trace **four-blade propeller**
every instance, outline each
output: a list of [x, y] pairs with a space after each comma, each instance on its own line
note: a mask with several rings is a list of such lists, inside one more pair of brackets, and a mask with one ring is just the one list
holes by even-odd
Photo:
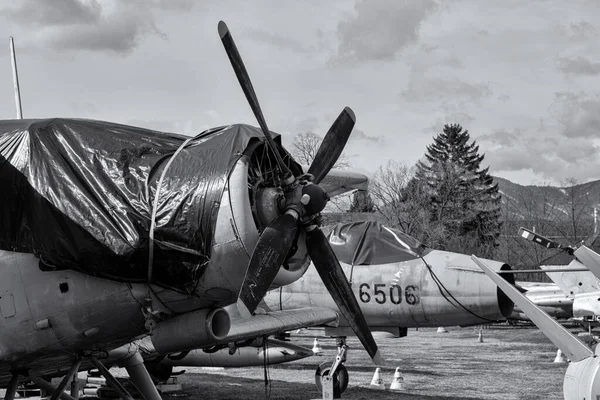
[[381, 360], [377, 346], [341, 266], [327, 239], [319, 227], [319, 216], [329, 199], [327, 193], [318, 185], [329, 172], [340, 156], [355, 124], [355, 115], [348, 106], [343, 110], [330, 128], [322, 142], [307, 174], [295, 177], [285, 163], [271, 136], [250, 79], [227, 25], [222, 20], [218, 25], [218, 31], [228, 56], [242, 89], [263, 132], [270, 149], [274, 153], [280, 172], [281, 188], [285, 196], [281, 214], [270, 222], [259, 238], [250, 261], [238, 300], [238, 308], [242, 315], [250, 316], [254, 312], [272, 284], [280, 267], [285, 261], [297, 237], [298, 229], [306, 231], [306, 246], [310, 257], [321, 278], [343, 316], [348, 322], [375, 363], [380, 364]]

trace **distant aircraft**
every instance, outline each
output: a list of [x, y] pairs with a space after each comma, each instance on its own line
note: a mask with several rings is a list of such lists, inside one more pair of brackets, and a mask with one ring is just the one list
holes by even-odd
[[[20, 380], [30, 380], [53, 393], [51, 399], [66, 396], [63, 389], [78, 370], [96, 367], [124, 400], [132, 397], [102, 364], [124, 346], [134, 350], [121, 360], [145, 400], [161, 399], [133, 342], [151, 333], [151, 343], [161, 355], [206, 348], [304, 326], [334, 322], [338, 316], [329, 309], [314, 307], [262, 315], [251, 315], [282, 270], [286, 273], [311, 259], [341, 312], [375, 363], [381, 362], [378, 349], [342, 269], [320, 227], [320, 213], [328, 202], [328, 194], [320, 184], [340, 156], [355, 124], [354, 112], [346, 106], [326, 135], [306, 174], [268, 129], [245, 67], [226, 25], [220, 21], [217, 31], [261, 129], [241, 124], [209, 129], [192, 138], [108, 122], [77, 119], [21, 119], [0, 121], [0, 277], [0, 387], [7, 388], [6, 399], [13, 400]], [[56, 389], [46, 382], [45, 377], [65, 376]], [[235, 305], [242, 315], [235, 320], [224, 307]]]
[[472, 255], [473, 261], [501, 288], [512, 301], [522, 309], [537, 326], [570, 360], [563, 383], [564, 400], [600, 399], [600, 358], [587, 346], [534, 304], [517, 289], [496, 273], [482, 260]]
[[[545, 271], [550, 278], [572, 302], [572, 312], [574, 320], [580, 322], [583, 326], [587, 327], [591, 324], [597, 323], [600, 317], [600, 303], [597, 298], [600, 298], [600, 280], [590, 271], [580, 271], [587, 266], [576, 260], [574, 260], [566, 266], [560, 265], [541, 265], [540, 268]], [[559, 272], [551, 272], [558, 269], [563, 270]], [[574, 270], [573, 272], [567, 271], [570, 269]]]
[[[548, 314], [558, 319], [567, 319], [573, 317], [573, 299], [565, 294], [556, 284], [550, 283], [516, 281], [515, 285], [526, 297]], [[513, 312], [509, 318], [509, 321], [530, 321], [529, 317], [515, 304]]]
[[561, 290], [571, 305], [571, 317], [576, 321], [589, 328], [591, 323], [597, 323], [600, 315], [600, 303], [598, 299], [600, 295], [600, 256], [583, 243], [577, 246], [572, 245], [566, 246], [521, 227], [518, 233], [524, 238], [547, 248], [555, 248], [563, 251], [575, 258], [567, 265], [541, 265], [540, 267]]

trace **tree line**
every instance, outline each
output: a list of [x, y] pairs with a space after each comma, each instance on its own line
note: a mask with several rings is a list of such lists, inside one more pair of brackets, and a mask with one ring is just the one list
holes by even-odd
[[[561, 201], [549, 191], [536, 191], [527, 187], [504, 198], [497, 183], [489, 173], [489, 167], [481, 168], [485, 155], [466, 130], [459, 124], [448, 124], [428, 145], [423, 158], [412, 167], [394, 160], [379, 168], [369, 183], [369, 192], [355, 192], [348, 207], [344, 211], [361, 214], [357, 218], [377, 219], [389, 227], [397, 228], [415, 237], [430, 247], [504, 261], [516, 269], [531, 269], [543, 264], [567, 264], [571, 258], [561, 258], [556, 249], [546, 249], [517, 236], [519, 227], [533, 228], [542, 235], [558, 237], [563, 244], [574, 244], [586, 239], [590, 245], [593, 241], [593, 225], [583, 191], [574, 179], [565, 181], [566, 194]], [[292, 155], [302, 163], [309, 165], [322, 138], [313, 133], [298, 134], [292, 146]], [[534, 281], [547, 280], [544, 274], [518, 274], [517, 279]], [[333, 168], [346, 168], [350, 165], [346, 156]]]

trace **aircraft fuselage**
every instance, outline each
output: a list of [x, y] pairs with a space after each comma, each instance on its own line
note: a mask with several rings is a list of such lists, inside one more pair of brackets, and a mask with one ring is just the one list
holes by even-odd
[[[395, 327], [429, 327], [476, 324], [505, 319], [512, 310], [512, 303], [499, 294], [497, 288], [470, 260], [466, 255], [440, 251], [432, 251], [423, 258], [444, 287], [438, 287], [430, 271], [421, 259], [380, 265], [358, 265], [352, 266], [342, 263], [344, 271], [350, 281], [361, 308], [371, 329]], [[298, 307], [317, 306], [335, 309], [335, 304], [320, 280], [314, 268], [309, 268], [305, 275], [294, 283], [269, 292], [264, 301], [270, 309], [289, 309]], [[503, 267], [504, 263], [489, 261], [498, 270]], [[340, 327], [348, 326], [345, 320], [340, 319]]]

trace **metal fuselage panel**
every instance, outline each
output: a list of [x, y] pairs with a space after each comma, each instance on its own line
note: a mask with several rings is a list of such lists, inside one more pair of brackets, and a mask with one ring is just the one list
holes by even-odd
[[600, 316], [600, 292], [594, 292], [590, 293], [583, 293], [574, 295], [573, 308], [573, 317], [577, 318], [584, 317], [593, 317]]
[[39, 260], [30, 254], [0, 251], [0, 379], [3, 383], [10, 368], [25, 367], [41, 371], [58, 370], [66, 364], [68, 369], [70, 355], [78, 351], [111, 348], [144, 333], [144, 319], [141, 309], [144, 291], [141, 285], [132, 285], [94, 277], [71, 270], [53, 271], [42, 271], [39, 267]]
[[[345, 274], [352, 283], [353, 291], [370, 327], [434, 327], [448, 325], [465, 325], [483, 323], [487, 320], [497, 320], [505, 318], [499, 304], [497, 287], [470, 260], [466, 255], [440, 251], [432, 251], [423, 257], [444, 288], [437, 285], [425, 263], [419, 259], [398, 263], [379, 265], [357, 265], [353, 267], [342, 263]], [[294, 283], [269, 292], [265, 299], [266, 305], [272, 309], [290, 309], [299, 307], [314, 306], [325, 307], [337, 310], [334, 302], [322, 283], [315, 269], [311, 267], [304, 276]], [[498, 271], [503, 263], [489, 261], [491, 265]], [[340, 327], [347, 326], [347, 322], [340, 317]]]

